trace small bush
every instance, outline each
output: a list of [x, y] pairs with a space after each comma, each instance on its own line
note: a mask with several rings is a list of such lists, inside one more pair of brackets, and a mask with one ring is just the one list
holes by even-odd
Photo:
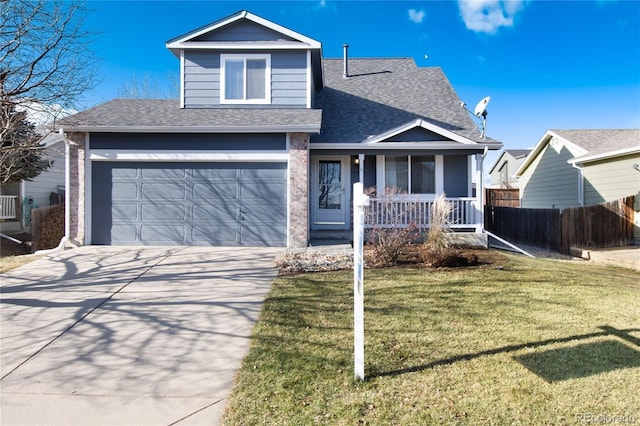
[[403, 254], [406, 246], [416, 240], [419, 235], [419, 231], [415, 223], [411, 221], [407, 224], [409, 218], [414, 217], [415, 204], [408, 202], [398, 202], [399, 198], [407, 194], [395, 187], [386, 187], [384, 193], [376, 196], [376, 206], [367, 209], [365, 215], [365, 223], [372, 225], [367, 231], [367, 239], [372, 249], [367, 252], [368, 256], [367, 262], [373, 266], [389, 266], [396, 265]]
[[426, 243], [430, 250], [435, 252], [439, 251], [443, 251], [449, 248], [449, 242], [446, 237], [446, 233], [450, 232], [450, 229], [448, 225], [450, 216], [452, 212], [452, 207], [450, 203], [444, 199], [444, 194], [441, 194], [435, 199], [431, 209], [431, 215], [430, 226], [426, 240]]

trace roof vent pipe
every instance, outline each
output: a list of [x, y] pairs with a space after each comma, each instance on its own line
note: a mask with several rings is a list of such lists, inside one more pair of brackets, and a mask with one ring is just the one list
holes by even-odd
[[343, 48], [343, 67], [344, 65], [343, 78], [345, 78], [345, 79], [349, 77], [348, 66], [348, 51], [349, 45], [344, 43]]

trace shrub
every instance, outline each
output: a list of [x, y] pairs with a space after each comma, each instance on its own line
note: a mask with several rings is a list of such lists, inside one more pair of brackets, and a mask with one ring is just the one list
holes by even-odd
[[446, 237], [446, 233], [450, 232], [449, 223], [449, 218], [452, 212], [452, 205], [444, 199], [444, 194], [440, 194], [435, 200], [431, 208], [431, 216], [430, 227], [427, 235], [426, 242], [427, 245], [431, 251], [436, 252], [443, 251], [449, 247], [449, 243]]
[[[373, 249], [367, 251], [368, 257], [367, 262], [373, 266], [388, 266], [397, 264], [407, 245], [418, 238], [419, 234], [416, 224], [409, 219], [414, 216], [415, 206], [412, 202], [398, 202], [400, 197], [407, 194], [395, 187], [386, 187], [384, 194], [375, 195], [376, 203], [365, 210], [365, 222], [371, 225], [367, 232], [367, 240]], [[367, 191], [371, 194], [371, 190]]]

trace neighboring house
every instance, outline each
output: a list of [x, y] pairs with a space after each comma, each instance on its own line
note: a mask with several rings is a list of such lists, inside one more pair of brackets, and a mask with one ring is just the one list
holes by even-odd
[[613, 130], [548, 130], [516, 172], [520, 185], [521, 207], [526, 208], [562, 208], [594, 204], [639, 194], [640, 187], [640, 129], [615, 129]]
[[491, 188], [513, 189], [517, 189], [519, 183], [515, 175], [515, 172], [524, 161], [527, 156], [531, 151], [531, 149], [505, 149], [496, 161], [489, 171]]
[[483, 152], [502, 148], [501, 143], [481, 135], [440, 68], [420, 68], [409, 58], [348, 59], [346, 52], [343, 59], [323, 59], [321, 43], [248, 12], [243, 11], [168, 41], [165, 46], [179, 59], [181, 86], [180, 100], [113, 100], [62, 120], [61, 127], [73, 142], [71, 158], [71, 238], [80, 244], [260, 245], [306, 247], [312, 233], [350, 230], [352, 183], [360, 181], [381, 193], [386, 186], [398, 186], [409, 194], [394, 202], [410, 198], [426, 207], [442, 192], [455, 203], [459, 229], [482, 231], [482, 201], [474, 196], [473, 180], [481, 182]]
[[42, 141], [46, 148], [42, 157], [51, 163], [51, 167], [42, 172], [31, 181], [24, 180], [16, 183], [2, 185], [2, 209], [1, 216], [3, 220], [0, 228], [5, 232], [18, 232], [29, 225], [25, 221], [23, 206], [27, 206], [29, 197], [33, 199], [33, 206], [42, 207], [60, 203], [64, 195], [65, 179], [65, 149], [64, 142], [58, 134], [50, 133]]

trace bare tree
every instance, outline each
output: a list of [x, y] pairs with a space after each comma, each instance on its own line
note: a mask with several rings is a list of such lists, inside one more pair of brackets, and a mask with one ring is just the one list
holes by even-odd
[[174, 73], [167, 73], [167, 84], [160, 84], [157, 79], [146, 73], [141, 79], [134, 73], [130, 82], [124, 84], [118, 91], [118, 96], [122, 98], [131, 99], [177, 99], [179, 96], [179, 77]]
[[[2, 148], [2, 183], [14, 181], [19, 176], [35, 176], [29, 173], [9, 173], [10, 165], [23, 164], [27, 167], [34, 158], [42, 154], [43, 147], [38, 138], [25, 139], [25, 132], [16, 129], [24, 125], [25, 117], [23, 112], [35, 104], [58, 107], [49, 109], [52, 113], [77, 106], [84, 92], [93, 87], [95, 83], [97, 60], [87, 45], [94, 36], [84, 28], [84, 17], [87, 11], [81, 3], [41, 0], [11, 0], [0, 2], [0, 133]], [[20, 155], [30, 156], [31, 160], [19, 159]]]

